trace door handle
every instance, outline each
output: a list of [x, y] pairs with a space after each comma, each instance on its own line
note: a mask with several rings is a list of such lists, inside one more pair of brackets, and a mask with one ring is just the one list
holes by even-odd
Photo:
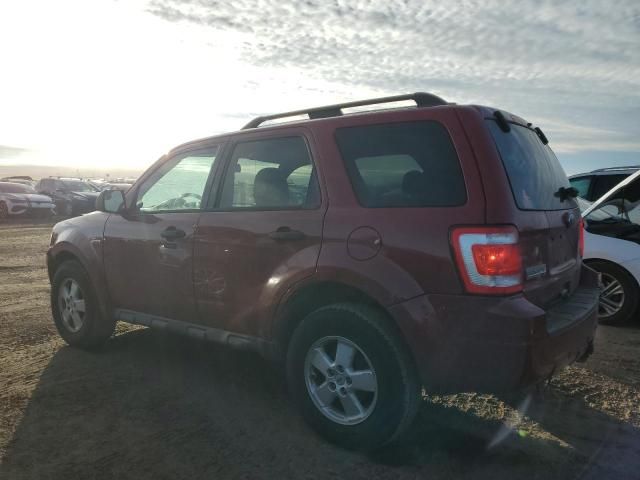
[[302, 240], [307, 236], [302, 232], [297, 230], [293, 230], [288, 227], [279, 227], [277, 230], [268, 234], [269, 237], [276, 240]]
[[186, 236], [186, 232], [173, 226], [170, 226], [160, 233], [161, 237], [168, 241], [183, 238]]

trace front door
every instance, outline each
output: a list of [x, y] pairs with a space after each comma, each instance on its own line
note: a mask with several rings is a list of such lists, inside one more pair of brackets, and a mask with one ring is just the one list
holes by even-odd
[[194, 266], [194, 281], [201, 322], [206, 325], [256, 337], [264, 334], [274, 305], [291, 284], [314, 273], [321, 245], [322, 225], [326, 202], [322, 202], [317, 174], [312, 162], [308, 142], [302, 134], [275, 137], [271, 136], [238, 142], [231, 149], [224, 178], [221, 183], [220, 194], [209, 210], [202, 213], [195, 237]]
[[197, 321], [197, 317], [193, 287], [193, 257], [194, 233], [199, 217], [217, 152], [217, 146], [205, 149], [183, 152], [168, 159], [143, 181], [135, 196], [135, 207], [120, 215], [111, 215], [106, 224], [104, 236], [104, 261], [107, 284], [114, 308], [128, 310], [165, 318], [190, 322]]

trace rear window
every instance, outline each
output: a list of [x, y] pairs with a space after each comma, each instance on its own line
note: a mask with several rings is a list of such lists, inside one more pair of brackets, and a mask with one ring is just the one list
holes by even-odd
[[535, 132], [529, 128], [512, 123], [510, 132], [503, 132], [494, 120], [488, 119], [489, 128], [495, 141], [505, 168], [517, 206], [523, 210], [559, 210], [576, 208], [578, 204], [572, 199], [567, 199], [563, 201], [557, 193], [561, 187], [569, 188], [570, 184], [565, 173], [551, 148], [543, 144]]
[[421, 121], [343, 128], [337, 130], [336, 137], [337, 143], [359, 202], [366, 207], [439, 207], [463, 205], [466, 201], [466, 190], [459, 160], [448, 133], [442, 125], [433, 121]]

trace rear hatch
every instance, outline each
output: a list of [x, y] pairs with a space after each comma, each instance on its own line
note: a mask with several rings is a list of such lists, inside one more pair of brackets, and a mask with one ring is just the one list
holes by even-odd
[[541, 131], [536, 131], [527, 125], [516, 122], [499, 122], [495, 119], [487, 118], [486, 123], [494, 140], [511, 187], [513, 208], [502, 209], [510, 218], [505, 220], [516, 225], [519, 231], [524, 270], [524, 294], [533, 303], [546, 309], [568, 297], [578, 286], [582, 261], [579, 253], [580, 221], [581, 217], [577, 202], [566, 189], [570, 189], [570, 184], [564, 171]]

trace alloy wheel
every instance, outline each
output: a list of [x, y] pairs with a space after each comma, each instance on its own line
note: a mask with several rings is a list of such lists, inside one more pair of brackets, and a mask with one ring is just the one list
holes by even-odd
[[601, 272], [601, 287], [599, 306], [599, 315], [601, 318], [605, 318], [613, 316], [621, 310], [625, 301], [625, 296], [624, 289], [619, 280], [607, 273]]
[[86, 312], [86, 306], [84, 294], [79, 285], [75, 280], [69, 278], [63, 281], [58, 293], [58, 307], [63, 324], [70, 332], [75, 333], [81, 329], [84, 323]]
[[378, 392], [378, 384], [375, 371], [371, 362], [363, 350], [353, 342], [343, 337], [336, 336], [322, 338], [314, 343], [308, 351], [305, 359], [304, 372], [307, 390], [314, 404], [324, 416], [337, 423], [344, 425], [352, 425], [360, 423], [368, 418], [375, 408]]

